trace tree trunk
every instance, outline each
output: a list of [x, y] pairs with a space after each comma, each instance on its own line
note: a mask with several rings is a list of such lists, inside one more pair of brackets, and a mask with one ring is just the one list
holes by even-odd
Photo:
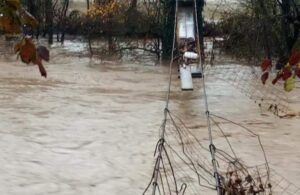
[[112, 24], [111, 19], [112, 21], [111, 15], [109, 18], [108, 25], [107, 34], [108, 46], [108, 50], [109, 54], [113, 54], [112, 53], [114, 49], [113, 34], [112, 28]]
[[259, 5], [261, 10], [261, 13], [264, 15], [262, 23], [263, 27], [263, 34], [264, 40], [265, 52], [268, 59], [271, 59], [271, 46], [270, 42], [268, 29], [271, 29], [269, 24], [270, 20], [270, 18], [268, 14], [268, 11], [265, 4], [264, 0], [257, 0], [259, 1]]
[[52, 0], [48, 0], [44, 2], [46, 3], [45, 7], [46, 23], [46, 29], [48, 36], [48, 42], [50, 45], [53, 44], [53, 7]]
[[89, 0], [86, 0], [87, 6], [87, 10], [91, 9], [90, 8], [90, 4]]
[[198, 24], [198, 28], [200, 47], [200, 51], [202, 62], [203, 65], [205, 63], [205, 59], [204, 44], [204, 29], [203, 25], [204, 21], [203, 14], [204, 1], [202, 0], [197, 0], [197, 5], [198, 11], [197, 15], [198, 17], [197, 16]]
[[[90, 53], [90, 57], [94, 56], [93, 55], [92, 42], [91, 38], [90, 31], [88, 31], [88, 36], [87, 34], [88, 40], [88, 44]], [[87, 12], [90, 8], [90, 1], [89, 0], [85, 1], [87, 2]]]
[[36, 6], [36, 13], [35, 17], [38, 22], [38, 26], [36, 27], [35, 32], [36, 39], [40, 39], [39, 38], [41, 31], [41, 27], [43, 22], [41, 21], [43, 21], [42, 17], [43, 4], [41, 1], [42, 0], [35, 0]]
[[290, 32], [289, 24], [287, 18], [288, 14], [289, 16], [290, 8], [290, 0], [282, 0], [281, 6], [281, 10], [282, 14], [284, 17], [282, 17], [281, 21], [283, 33], [283, 36], [285, 40], [286, 44], [286, 49], [287, 53], [289, 53], [292, 47], [290, 41], [289, 30]]
[[28, 10], [32, 16], [36, 17], [37, 15], [37, 9], [36, 2], [33, 0], [28, 0], [26, 4], [27, 4]]
[[164, 59], [168, 59], [171, 56], [172, 52], [173, 41], [175, 20], [175, 3], [171, 0], [164, 0], [162, 4], [163, 9], [162, 12], [163, 13], [162, 20], [162, 51], [163, 57]]
[[62, 32], [61, 33], [61, 42], [63, 45], [65, 36], [66, 21], [66, 17], [69, 6], [69, 0], [65, 0], [64, 2], [63, 9], [63, 16], [61, 24], [62, 24], [61, 27]]
[[[299, 29], [300, 15], [298, 7], [297, 9], [297, 5], [293, 0], [293, 2], [290, 0], [282, 0], [281, 7], [281, 11], [283, 16], [281, 21], [282, 23], [283, 34], [286, 44], [286, 49], [288, 54], [290, 54], [296, 41], [297, 41], [299, 34]], [[292, 10], [292, 7], [293, 5], [295, 10]], [[293, 11], [297, 13], [292, 13]]]
[[131, 8], [136, 8], [137, 6], [137, 0], [131, 0]]

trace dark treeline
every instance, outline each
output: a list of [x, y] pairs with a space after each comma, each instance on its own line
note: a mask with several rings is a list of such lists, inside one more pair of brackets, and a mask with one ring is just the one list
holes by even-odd
[[[150, 39], [154, 39], [154, 42], [149, 50], [160, 56], [161, 51], [166, 56], [170, 55], [171, 40], [173, 33], [175, 9], [175, 5], [174, 0], [162, 0], [158, 1], [148, 0], [141, 1], [135, 0], [86, 0], [86, 11], [82, 12], [75, 10], [70, 11], [69, 7], [70, 3], [69, 0], [51, 0], [47, 1], [41, 0], [23, 0], [24, 7], [39, 21], [39, 27], [33, 30], [29, 29], [27, 32], [33, 35], [37, 38], [40, 36], [47, 37], [49, 44], [53, 43], [53, 38], [56, 34], [57, 41], [63, 42], [65, 34], [72, 35], [80, 35], [86, 37], [89, 43], [91, 50], [91, 43], [93, 39], [104, 38], [108, 41], [108, 52], [121, 49], [115, 46], [115, 41], [116, 37], [124, 37]], [[202, 12], [204, 4], [204, 0], [197, 0], [199, 9], [199, 25], [201, 36], [203, 33], [202, 23], [203, 21]], [[201, 42], [203, 46], [203, 38]]]
[[43, 37], [47, 37], [49, 44], [52, 44], [55, 36], [57, 41], [63, 42], [66, 34], [71, 35], [80, 35], [86, 37], [89, 41], [101, 37], [107, 38], [109, 47], [108, 50], [114, 50], [113, 37], [161, 38], [161, 25], [162, 21], [160, 3], [151, 1], [145, 1], [142, 6], [138, 6], [138, 0], [132, 0], [119, 1], [115, 0], [104, 0], [86, 1], [86, 11], [82, 12], [75, 10], [70, 11], [69, 7], [70, 3], [69, 0], [51, 0], [47, 1], [41, 0], [23, 0], [24, 7], [38, 20], [39, 26], [34, 29], [27, 29], [26, 32], [38, 38], [41, 36]]
[[51, 0], [47, 1], [37, 0], [23, 0], [23, 4], [26, 9], [35, 17], [39, 24], [36, 28], [32, 29], [27, 29], [28, 33], [34, 35], [38, 38], [41, 36], [46, 37], [44, 36], [48, 35], [48, 40], [49, 44], [53, 44], [53, 37], [55, 32], [57, 35], [57, 41], [63, 42], [66, 31], [67, 23], [69, 17], [67, 13], [69, 6], [69, 0], [54, 0], [56, 1]]
[[276, 59], [276, 64], [277, 68], [282, 67], [287, 61], [294, 47], [295, 49], [299, 43], [300, 15], [300, 0], [241, 0], [240, 2], [239, 9], [237, 9], [232, 12], [225, 12], [222, 19], [213, 31], [217, 34], [225, 37], [224, 48], [225, 51], [237, 57], [247, 58], [248, 60], [265, 58]]
[[[70, 4], [69, 0], [22, 0], [23, 6], [38, 20], [39, 26], [33, 29], [27, 28], [26, 32], [33, 35], [37, 38], [41, 37], [47, 37], [50, 45], [52, 43], [55, 36], [57, 41], [64, 43], [65, 35], [80, 35], [85, 37], [91, 45], [92, 40], [99, 38], [105, 38], [108, 43], [108, 52], [121, 49], [115, 45], [116, 37], [122, 37], [150, 39], [155, 39], [155, 42], [150, 50], [159, 55], [161, 52], [166, 55], [170, 55], [171, 50], [174, 24], [175, 7], [174, 0], [162, 0], [158, 1], [148, 0], [141, 1], [133, 0], [86, 0], [86, 11], [82, 12], [68, 9]], [[202, 48], [204, 47], [203, 40], [203, 36], [221, 36], [225, 38], [221, 48], [227, 53], [240, 58], [244, 58], [249, 60], [265, 58], [277, 59], [277, 66], [280, 67], [286, 63], [288, 57], [298, 42], [300, 23], [300, 0], [241, 0], [238, 9], [224, 12], [220, 20], [216, 23], [204, 23], [203, 10], [204, 4], [204, 0], [197, 0], [199, 29]]]

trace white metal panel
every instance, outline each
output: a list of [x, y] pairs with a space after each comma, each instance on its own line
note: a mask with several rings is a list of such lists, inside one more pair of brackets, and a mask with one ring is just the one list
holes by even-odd
[[195, 39], [195, 35], [194, 18], [193, 10], [192, 8], [188, 8], [182, 7], [184, 8], [179, 8], [178, 13], [178, 37], [188, 39], [186, 38], [191, 38]]
[[193, 83], [191, 71], [191, 67], [188, 65], [186, 66], [180, 66], [180, 72], [181, 86], [182, 90], [193, 90]]

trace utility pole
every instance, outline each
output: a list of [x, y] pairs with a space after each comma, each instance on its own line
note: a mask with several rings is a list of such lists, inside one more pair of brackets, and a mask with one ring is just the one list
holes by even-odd
[[52, 0], [49, 0], [45, 1], [45, 7], [46, 23], [46, 28], [48, 36], [48, 44], [53, 44], [53, 5]]

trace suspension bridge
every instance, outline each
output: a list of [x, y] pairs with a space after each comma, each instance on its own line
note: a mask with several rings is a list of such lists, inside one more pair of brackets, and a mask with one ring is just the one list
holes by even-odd
[[[255, 133], [249, 128], [224, 117], [210, 112], [209, 98], [207, 94], [207, 87], [206, 78], [218, 75], [218, 71], [222, 72], [224, 67], [213, 67], [204, 64], [201, 58], [199, 31], [197, 17], [198, 10], [196, 0], [184, 1], [176, 0], [175, 12], [175, 16], [170, 66], [168, 87], [164, 112], [164, 118], [160, 128], [160, 136], [155, 149], [155, 162], [152, 175], [150, 181], [143, 194], [161, 195], [185, 195], [208, 194], [212, 192], [218, 195], [274, 195], [278, 194], [287, 195], [295, 195], [300, 193], [300, 189], [291, 182], [280, 175], [274, 169], [270, 168], [267, 156], [259, 135]], [[172, 78], [174, 65], [178, 65], [179, 75], [182, 91], [193, 90], [193, 82], [201, 82], [202, 86], [202, 94], [204, 101], [204, 108], [203, 112], [206, 117], [206, 123], [203, 128], [206, 128], [206, 135], [201, 134], [202, 138], [200, 138], [198, 133], [189, 129], [182, 119], [171, 111], [169, 107], [172, 82]], [[240, 140], [246, 140], [257, 148], [249, 153], [254, 160], [244, 160], [245, 154], [238, 149], [242, 147]], [[260, 100], [261, 107], [269, 98], [269, 107], [277, 105], [283, 105], [281, 98], [277, 96], [270, 100], [270, 97], [263, 94], [254, 101]], [[249, 68], [252, 76], [244, 80], [238, 78], [240, 74], [232, 74], [236, 77], [233, 83], [245, 84], [240, 90], [243, 90], [256, 77], [252, 77], [255, 73], [254, 69]], [[245, 74], [249, 73], [247, 68]], [[246, 91], [251, 94], [250, 90]]]

